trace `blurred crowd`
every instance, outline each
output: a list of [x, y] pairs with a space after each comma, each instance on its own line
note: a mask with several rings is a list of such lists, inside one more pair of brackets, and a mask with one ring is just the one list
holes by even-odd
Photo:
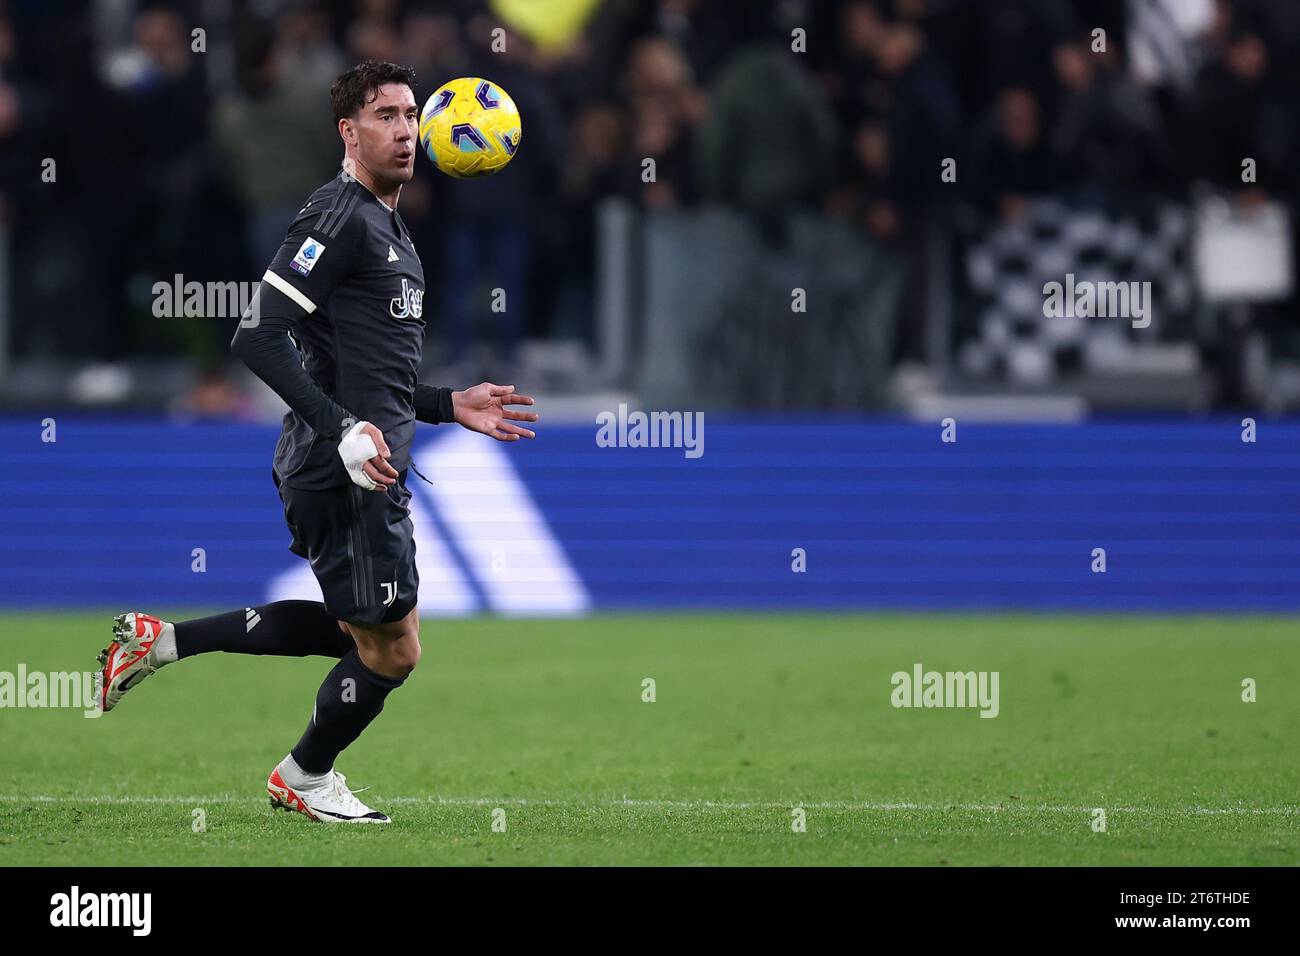
[[[99, 356], [187, 353], [216, 368], [229, 333], [214, 323], [163, 323], [150, 315], [150, 286], [177, 273], [198, 281], [258, 276], [304, 197], [336, 170], [342, 153], [328, 108], [328, 84], [347, 66], [370, 57], [416, 68], [421, 102], [443, 81], [462, 74], [490, 76], [515, 98], [524, 119], [520, 158], [490, 182], [455, 183], [422, 164], [399, 209], [416, 237], [436, 310], [431, 328], [442, 363], [460, 362], [478, 339], [509, 363], [523, 337], [586, 340], [592, 336], [595, 206], [611, 195], [657, 210], [723, 202], [775, 225], [794, 207], [849, 221], [879, 242], [913, 254], [918, 224], [961, 205], [991, 216], [1015, 217], [1029, 196], [1050, 193], [1076, 203], [1121, 209], [1208, 183], [1248, 203], [1271, 197], [1295, 207], [1300, 166], [1300, 3], [1290, 0], [366, 0], [159, 3], [103, 0], [85, 3], [0, 3], [0, 212], [9, 234], [14, 354]], [[490, 316], [481, 287], [487, 278], [507, 292], [508, 311]], [[1242, 183], [1242, 157], [1257, 161], [1257, 183]], [[939, 176], [945, 158], [955, 159], [955, 183]], [[57, 164], [54, 183], [41, 177], [46, 157]]]

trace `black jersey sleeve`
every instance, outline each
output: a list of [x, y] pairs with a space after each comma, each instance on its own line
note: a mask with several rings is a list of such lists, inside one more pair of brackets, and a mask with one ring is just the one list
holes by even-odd
[[363, 225], [346, 214], [351, 211], [345, 200], [338, 209], [305, 207], [294, 220], [281, 247], [267, 269], [249, 311], [244, 316], [231, 342], [231, 350], [319, 435], [337, 442], [355, 417], [326, 394], [304, 368], [301, 353], [290, 336], [300, 322], [308, 321], [350, 272]]
[[453, 389], [444, 387], [436, 387], [418, 383], [414, 388], [413, 403], [417, 420], [428, 424], [437, 424], [455, 422], [455, 417], [452, 396]]

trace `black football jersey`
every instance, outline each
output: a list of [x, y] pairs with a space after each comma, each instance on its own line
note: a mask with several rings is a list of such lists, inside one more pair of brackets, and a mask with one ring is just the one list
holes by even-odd
[[[392, 453], [390, 463], [399, 472], [408, 467], [416, 422], [413, 398], [424, 340], [424, 272], [409, 233], [399, 215], [354, 178], [343, 173], [315, 191], [295, 217], [281, 247], [263, 276], [258, 296], [261, 315], [288, 318], [307, 374], [333, 402], [357, 421], [369, 421], [381, 430]], [[275, 455], [275, 472], [280, 481], [292, 487], [320, 490], [350, 481], [337, 452], [337, 437], [321, 435], [291, 409], [285, 416]]]

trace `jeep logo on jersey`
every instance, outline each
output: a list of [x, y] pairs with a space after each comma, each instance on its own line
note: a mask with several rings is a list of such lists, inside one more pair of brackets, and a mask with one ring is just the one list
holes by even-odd
[[422, 315], [422, 305], [423, 291], [410, 286], [406, 278], [402, 278], [402, 294], [392, 299], [390, 303], [390, 312], [395, 318], [404, 319], [409, 317], [419, 319]]

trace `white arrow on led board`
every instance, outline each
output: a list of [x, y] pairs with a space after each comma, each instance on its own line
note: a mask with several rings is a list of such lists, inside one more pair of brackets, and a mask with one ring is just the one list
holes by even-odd
[[[469, 614], [482, 608], [467, 575], [472, 575], [491, 610], [505, 614], [577, 615], [590, 609], [590, 597], [508, 457], [508, 451], [484, 436], [459, 430], [424, 441], [415, 455], [418, 467], [434, 481], [432, 487], [410, 474], [406, 485], [413, 491], [410, 507], [420, 580], [419, 607], [422, 613], [451, 616]], [[295, 561], [295, 565], [271, 579], [266, 600], [321, 600], [320, 589], [306, 561]], [[438, 531], [435, 514], [456, 545], [454, 550]]]

